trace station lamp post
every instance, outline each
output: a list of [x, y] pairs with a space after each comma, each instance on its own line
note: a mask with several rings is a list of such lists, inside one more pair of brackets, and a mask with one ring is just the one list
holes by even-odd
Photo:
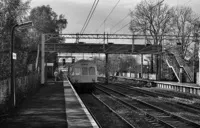
[[18, 59], [17, 58], [17, 57], [16, 53], [12, 52], [14, 51], [14, 36], [15, 32], [14, 34], [16, 28], [24, 29], [34, 25], [31, 23], [33, 22], [27, 22], [25, 23], [20, 24], [16, 24], [12, 27], [11, 34], [11, 39], [10, 50], [11, 48], [10, 53], [11, 69], [11, 82], [10, 80], [11, 84], [11, 96], [12, 106], [15, 107], [16, 103], [16, 96], [15, 92], [16, 94], [15, 85], [15, 75], [14, 64], [14, 60]]

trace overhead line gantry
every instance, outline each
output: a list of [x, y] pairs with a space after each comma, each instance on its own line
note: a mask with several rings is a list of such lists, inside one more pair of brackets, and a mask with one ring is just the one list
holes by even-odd
[[[159, 45], [152, 44], [147, 46], [146, 44], [135, 44], [135, 40], [139, 40], [144, 39], [145, 41], [145, 37], [147, 37], [152, 40], [153, 40], [152, 36], [150, 35], [141, 35], [121, 34], [43, 34], [42, 37], [42, 42], [41, 46], [42, 52], [42, 58], [41, 62], [42, 66], [41, 65], [42, 72], [41, 79], [41, 83], [44, 84], [45, 82], [44, 76], [45, 72], [44, 73], [45, 67], [44, 69], [45, 61], [45, 51], [73, 53], [102, 53], [106, 55], [106, 60], [108, 60], [108, 54], [158, 54], [162, 53], [162, 48], [161, 44]], [[61, 37], [67, 39], [103, 39], [104, 43], [100, 44], [96, 43], [50, 43], [44, 43], [50, 39], [59, 38]], [[109, 40], [107, 39], [127, 39], [132, 41], [132, 43], [130, 44], [124, 44], [123, 42], [120, 44], [105, 43], [105, 40]], [[165, 40], [167, 39], [176, 40], [178, 36], [174, 35], [158, 35], [158, 37], [163, 37], [161, 38]], [[191, 36], [190, 39], [192, 40], [195, 36]]]

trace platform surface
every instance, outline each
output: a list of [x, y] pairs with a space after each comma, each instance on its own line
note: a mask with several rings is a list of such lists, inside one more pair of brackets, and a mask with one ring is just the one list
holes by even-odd
[[96, 123], [78, 96], [70, 82], [66, 79], [65, 78], [66, 81], [55, 82], [51, 80], [47, 82], [47, 84], [40, 88], [40, 90], [33, 96], [28, 98], [16, 109], [15, 110], [13, 114], [8, 116], [3, 123], [0, 124], [0, 128], [98, 128], [97, 124]]
[[117, 76], [117, 77], [127, 79], [128, 79], [132, 80], [130, 79], [142, 81], [153, 82], [162, 84], [166, 84], [179, 86], [183, 86], [193, 88], [200, 88], [200, 85], [193, 83], [184, 83], [169, 81], [161, 81], [151, 80], [138, 78], [126, 77]]
[[63, 83], [61, 82], [51, 82], [41, 88], [35, 95], [31, 97], [26, 99], [13, 114], [8, 117], [6, 121], [1, 124], [0, 123], [0, 128], [67, 128], [67, 123], [65, 110], [65, 104], [63, 87]]

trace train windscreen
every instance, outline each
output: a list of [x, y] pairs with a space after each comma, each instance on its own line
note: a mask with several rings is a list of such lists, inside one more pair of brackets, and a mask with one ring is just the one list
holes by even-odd
[[83, 67], [82, 70], [82, 75], [88, 75], [88, 68], [87, 67]]
[[95, 68], [94, 67], [90, 67], [89, 70], [89, 75], [95, 75]]

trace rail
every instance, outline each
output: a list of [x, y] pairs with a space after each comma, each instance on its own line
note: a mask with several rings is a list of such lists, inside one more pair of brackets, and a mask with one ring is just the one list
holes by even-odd
[[[165, 115], [166, 113], [166, 117], [171, 117], [169, 118], [177, 119], [177, 121], [183, 122], [194, 127], [200, 127], [200, 124], [189, 119], [187, 119], [176, 114], [173, 114], [173, 113], [160, 108], [160, 107], [155, 106], [146, 102], [136, 98], [120, 92], [110, 88], [103, 86], [105, 88], [120, 95], [124, 96], [128, 98], [132, 99], [132, 101], [135, 101], [139, 103], [143, 104], [148, 107], [149, 107], [148, 110], [151, 108], [157, 110], [155, 111], [161, 112]], [[170, 127], [174, 127], [173, 125], [169, 125], [169, 123], [168, 125], [169, 121], [160, 120], [161, 122], [165, 124], [165, 126]], [[110, 93], [106, 93], [108, 94], [112, 96]], [[155, 116], [152, 117], [156, 118]], [[156, 119], [159, 120], [159, 118]], [[121, 99], [120, 97], [119, 99]]]

